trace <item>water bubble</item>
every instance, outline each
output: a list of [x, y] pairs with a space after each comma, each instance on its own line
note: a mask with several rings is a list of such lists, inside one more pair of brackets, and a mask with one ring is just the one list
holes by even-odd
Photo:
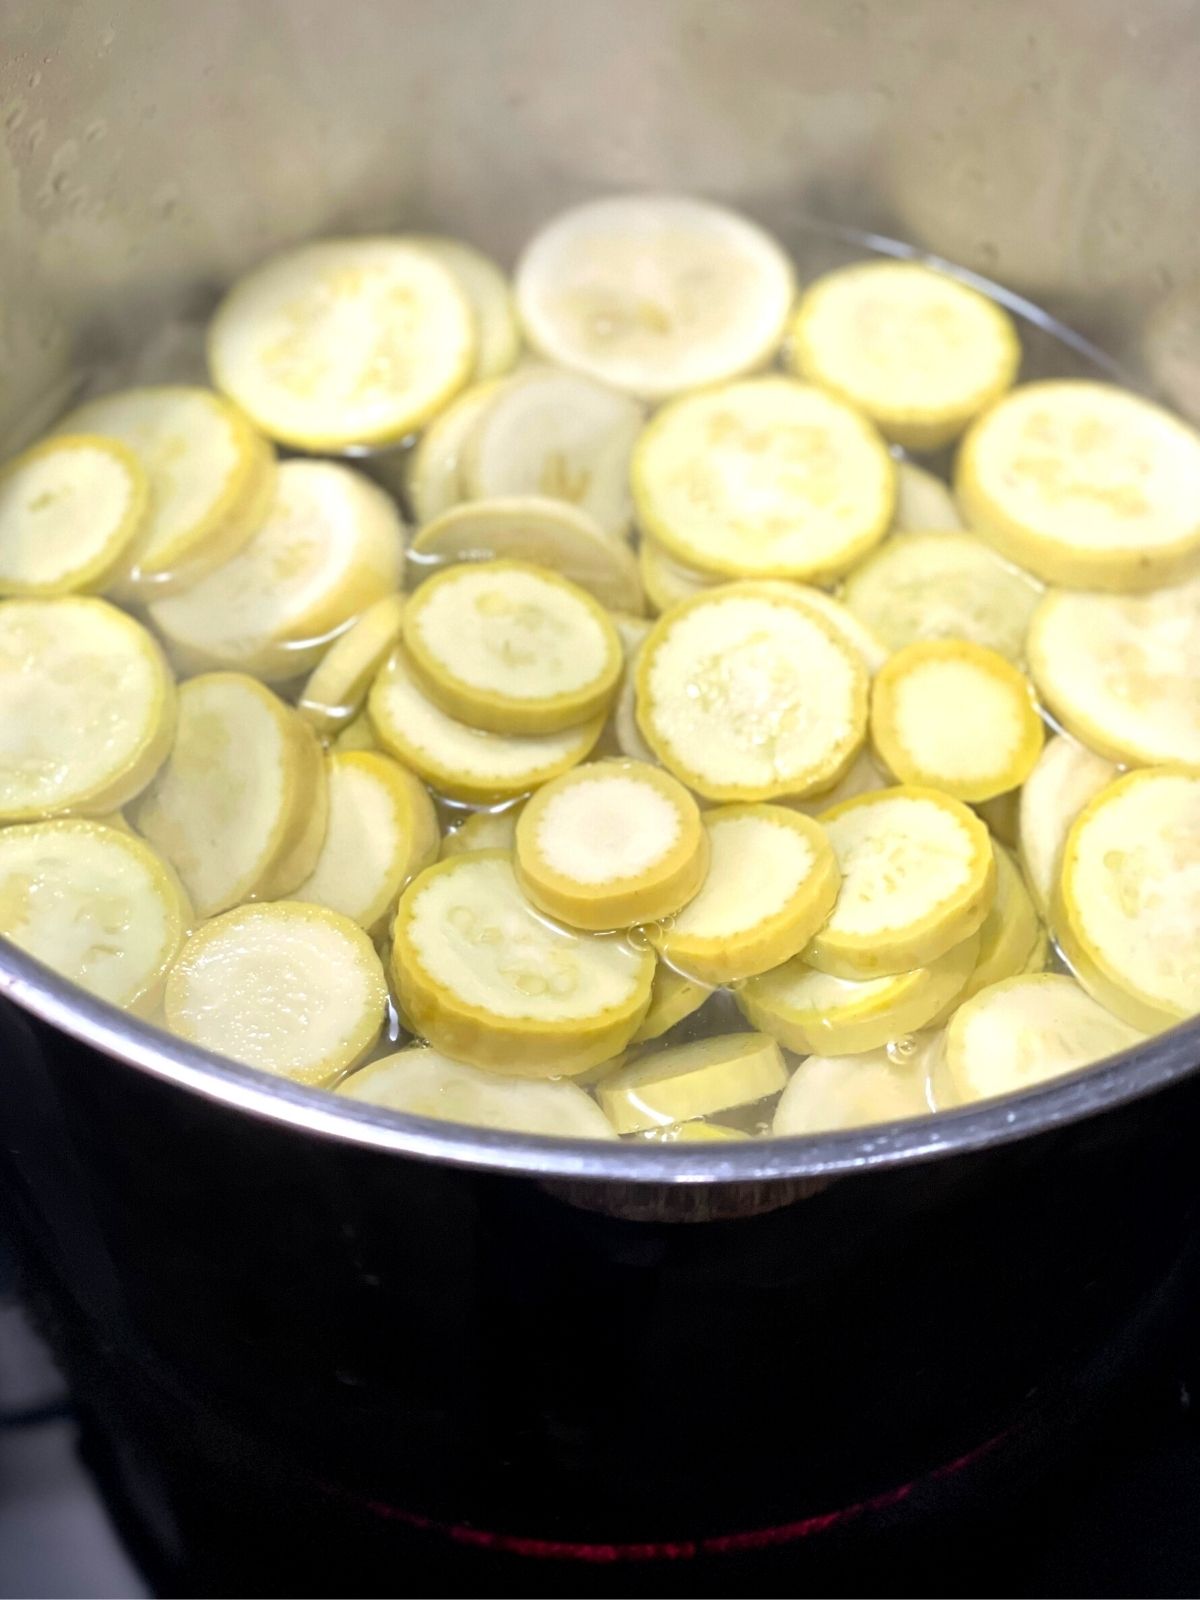
[[382, 1037], [391, 1045], [398, 1044], [405, 1034], [405, 1029], [399, 1015], [398, 1009], [390, 993], [386, 1003], [386, 1019]]

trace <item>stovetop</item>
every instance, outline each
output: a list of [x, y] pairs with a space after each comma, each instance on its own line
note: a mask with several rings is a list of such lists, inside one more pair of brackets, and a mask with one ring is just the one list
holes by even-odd
[[[965, 1529], [931, 1528], [906, 1547], [858, 1545], [821, 1570], [821, 1586], [833, 1594], [1075, 1596], [1200, 1594], [1200, 1321], [1190, 1317], [1183, 1336], [1161, 1351], [1077, 1431], [1055, 1466], [989, 1517], [986, 1512]], [[131, 1520], [109, 1469], [109, 1443], [82, 1426], [52, 1364], [21, 1311], [0, 1259], [0, 1596], [138, 1597], [155, 1593], [154, 1581], [141, 1573], [115, 1530], [114, 1517], [128, 1532]], [[651, 1594], [645, 1574], [613, 1572], [610, 1593]], [[161, 1593], [213, 1592], [190, 1584], [187, 1570], [156, 1575]], [[461, 1592], [438, 1584], [437, 1569], [419, 1574], [431, 1594]]]
[[139, 1597], [150, 1593], [118, 1538], [97, 1489], [79, 1460], [79, 1431], [68, 1395], [47, 1351], [31, 1327], [15, 1294], [15, 1275], [0, 1243], [0, 1597]]

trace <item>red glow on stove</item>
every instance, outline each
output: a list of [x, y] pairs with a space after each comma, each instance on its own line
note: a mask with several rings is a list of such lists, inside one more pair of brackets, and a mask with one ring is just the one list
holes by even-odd
[[928, 1474], [845, 1507], [782, 1524], [738, 1532], [680, 1540], [601, 1543], [558, 1540], [498, 1532], [463, 1523], [449, 1523], [385, 1502], [371, 1499], [361, 1503], [373, 1515], [446, 1538], [459, 1545], [495, 1553], [548, 1561], [575, 1561], [594, 1564], [626, 1562], [673, 1561], [756, 1552], [827, 1533], [900, 1505], [925, 1485], [949, 1478], [982, 1460], [1010, 1436], [1008, 1430]]

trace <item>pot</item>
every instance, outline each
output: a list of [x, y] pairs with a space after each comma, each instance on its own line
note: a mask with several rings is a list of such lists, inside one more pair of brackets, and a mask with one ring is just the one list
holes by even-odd
[[[209, 1055], [87, 997], [10, 947], [0, 947], [0, 1176], [32, 1297], [104, 1445], [154, 1572], [188, 1572], [193, 1592], [387, 1590], [399, 1558], [559, 1591], [631, 1562], [646, 1589], [716, 1590], [737, 1562], [783, 1565], [978, 1496], [1037, 1457], [1050, 1424], [1113, 1376], [1176, 1293], [1195, 1219], [1200, 1024], [1178, 1028], [1093, 1070], [993, 1104], [846, 1134], [712, 1146], [595, 1144], [493, 1133], [414, 1119], [278, 1082]], [[1001, 283], [1082, 331], [1054, 351], [1086, 369], [1112, 361], [1186, 410], [1199, 388], [1197, 105], [1200, 31], [1192, 4], [988, 4], [587, 0], [362, 0], [352, 9], [310, 0], [205, 0], [186, 8], [117, 0], [60, 7], [4, 0], [0, 438], [13, 449], [128, 351], [201, 317], [224, 281], [266, 252], [309, 235], [401, 226], [461, 233], [505, 258], [553, 210], [606, 188], [671, 187], [725, 198], [772, 227], [807, 269], [864, 247], [922, 248]]]

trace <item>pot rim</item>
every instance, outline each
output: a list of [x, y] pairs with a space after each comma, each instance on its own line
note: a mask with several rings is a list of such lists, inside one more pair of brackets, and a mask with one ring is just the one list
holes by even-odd
[[1063, 1127], [1136, 1100], [1200, 1070], [1200, 1016], [1106, 1060], [1008, 1097], [910, 1119], [839, 1132], [755, 1139], [715, 1146], [567, 1139], [483, 1129], [407, 1115], [297, 1084], [231, 1061], [181, 1039], [82, 990], [7, 941], [0, 939], [0, 994], [51, 1027], [113, 1059], [208, 1100], [302, 1133], [441, 1164], [494, 1173], [593, 1182], [692, 1184], [764, 1183], [883, 1169], [965, 1153]]

